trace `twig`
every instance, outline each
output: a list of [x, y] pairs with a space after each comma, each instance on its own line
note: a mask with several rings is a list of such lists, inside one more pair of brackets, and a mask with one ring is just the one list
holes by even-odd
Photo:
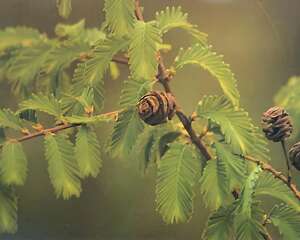
[[129, 58], [120, 56], [116, 56], [114, 57], [113, 57], [112, 61], [117, 63], [122, 64], [128, 65], [128, 59]]
[[[77, 123], [75, 124], [66, 123], [50, 128], [44, 129], [40, 131], [32, 133], [30, 133], [22, 137], [15, 139], [15, 140], [19, 142], [23, 142], [29, 140], [42, 136], [43, 136], [49, 133], [56, 133], [70, 128], [74, 128], [82, 125], [85, 123]], [[119, 111], [112, 111], [114, 112], [103, 113], [105, 114], [101, 114], [99, 115], [104, 116], [111, 117], [112, 119], [116, 119], [118, 115]], [[3, 146], [4, 145], [0, 145], [0, 150]]]
[[300, 193], [297, 188], [295, 184], [289, 182], [288, 178], [280, 172], [275, 169], [269, 164], [261, 161], [250, 156], [244, 156], [244, 159], [255, 163], [261, 167], [262, 169], [262, 170], [270, 172], [274, 177], [279, 179], [289, 187], [290, 189], [299, 200], [300, 200]]
[[283, 150], [286, 162], [287, 167], [287, 171], [288, 181], [290, 185], [292, 179], [291, 174], [289, 159], [287, 152], [285, 141], [286, 140], [282, 140], [281, 143]]

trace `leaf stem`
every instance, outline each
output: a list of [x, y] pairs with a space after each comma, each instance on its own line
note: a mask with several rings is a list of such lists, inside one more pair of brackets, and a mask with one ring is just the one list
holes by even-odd
[[285, 140], [282, 140], [281, 143], [283, 150], [286, 161], [287, 169], [288, 183], [291, 184], [292, 177], [291, 174], [291, 170], [290, 166], [289, 159], [286, 147]]

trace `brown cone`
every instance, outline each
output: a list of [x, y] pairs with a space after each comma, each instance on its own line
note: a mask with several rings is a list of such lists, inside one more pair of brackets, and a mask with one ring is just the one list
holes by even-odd
[[290, 136], [293, 130], [293, 128], [290, 117], [289, 117], [287, 112], [282, 108], [277, 106], [271, 108], [265, 112], [263, 113], [262, 120], [262, 127], [266, 137], [268, 139], [275, 142], [283, 141], [284, 140]]
[[171, 94], [163, 92], [152, 91], [144, 96], [140, 99], [137, 106], [140, 118], [146, 123], [150, 125], [157, 125], [163, 123], [165, 123], [168, 119], [170, 120], [173, 116], [175, 112], [175, 102], [174, 98]]
[[296, 169], [300, 171], [300, 142], [299, 142], [292, 146], [292, 147], [289, 151], [289, 158], [292, 164]]

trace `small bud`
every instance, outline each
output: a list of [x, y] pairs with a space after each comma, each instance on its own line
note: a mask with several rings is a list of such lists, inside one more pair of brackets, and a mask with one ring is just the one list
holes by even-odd
[[289, 151], [289, 158], [292, 164], [296, 169], [300, 171], [300, 142], [299, 142], [292, 146], [292, 147]]
[[287, 112], [282, 108], [277, 106], [271, 108], [265, 112], [263, 113], [262, 120], [262, 127], [266, 137], [268, 139], [275, 142], [283, 141], [284, 140], [290, 136], [293, 130], [293, 128], [290, 117], [289, 117]]
[[140, 99], [137, 106], [140, 118], [146, 123], [150, 125], [157, 125], [163, 123], [165, 123], [169, 118], [169, 120], [174, 116], [175, 112], [175, 101], [173, 96], [169, 93], [153, 91], [144, 96]]
[[39, 132], [44, 130], [43, 124], [42, 126], [40, 123], [36, 123], [38, 124], [32, 125], [32, 128], [36, 130], [36, 131], [40, 131]]

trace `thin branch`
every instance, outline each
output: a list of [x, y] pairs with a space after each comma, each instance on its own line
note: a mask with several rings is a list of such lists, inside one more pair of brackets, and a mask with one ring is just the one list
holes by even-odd
[[143, 18], [142, 10], [140, 6], [140, 2], [139, 0], [135, 0], [135, 14], [137, 19], [141, 21], [144, 21], [144, 16]]
[[113, 56], [112, 62], [116, 62], [116, 63], [128, 65], [128, 58], [124, 56], [115, 56], [114, 58]]
[[288, 178], [280, 172], [275, 169], [269, 164], [261, 161], [250, 156], [244, 156], [244, 160], [245, 159], [252, 162], [257, 164], [258, 165], [262, 168], [262, 170], [270, 172], [274, 177], [279, 179], [289, 187], [290, 189], [299, 200], [300, 200], [300, 193], [295, 184], [289, 182]]
[[287, 170], [288, 182], [291, 183], [292, 178], [291, 174], [291, 170], [290, 166], [289, 159], [286, 146], [285, 141], [286, 140], [282, 140], [281, 143], [285, 158], [286, 162]]
[[[30, 133], [22, 137], [15, 139], [15, 140], [19, 142], [23, 142], [29, 140], [51, 133], [55, 133], [68, 129], [77, 127], [82, 125], [85, 123], [72, 123], [74, 124], [68, 123], [63, 123], [65, 124], [58, 125], [54, 127], [50, 128], [44, 129], [40, 131], [32, 133]], [[112, 111], [114, 112], [103, 113], [105, 114], [100, 114], [100, 116], [105, 116], [110, 117], [115, 120], [117, 119], [118, 113], [121, 111]], [[3, 146], [4, 145], [0, 145], [0, 150]]]

